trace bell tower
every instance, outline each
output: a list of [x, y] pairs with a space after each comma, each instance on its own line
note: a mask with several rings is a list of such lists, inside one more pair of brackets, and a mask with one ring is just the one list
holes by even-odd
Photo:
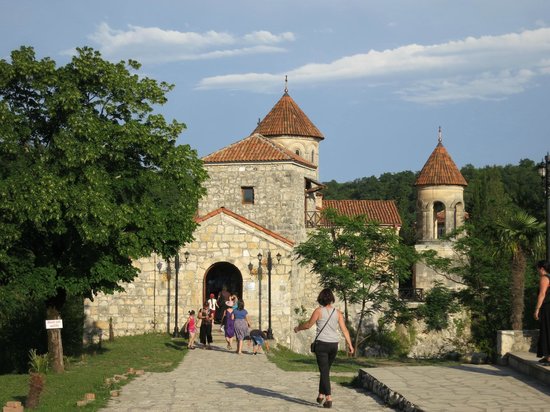
[[[441, 127], [438, 132], [438, 143], [422, 169], [415, 183], [417, 190], [417, 204], [416, 208], [417, 220], [416, 228], [417, 240], [415, 247], [418, 252], [430, 249], [436, 251], [440, 257], [453, 258], [454, 253], [452, 242], [445, 237], [464, 224], [465, 218], [464, 198], [463, 193], [467, 183], [449, 154], [443, 145]], [[413, 288], [421, 288], [425, 292], [431, 288], [436, 280], [451, 288], [460, 288], [459, 284], [455, 282], [447, 275], [443, 276], [421, 262], [414, 266]]]

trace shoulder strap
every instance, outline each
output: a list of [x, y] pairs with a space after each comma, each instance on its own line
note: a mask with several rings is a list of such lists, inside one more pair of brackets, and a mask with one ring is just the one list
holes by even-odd
[[329, 317], [321, 329], [317, 334], [315, 338], [315, 342], [316, 341], [318, 337], [323, 330], [325, 328], [329, 321], [336, 309], [334, 307], [333, 310], [329, 316]]

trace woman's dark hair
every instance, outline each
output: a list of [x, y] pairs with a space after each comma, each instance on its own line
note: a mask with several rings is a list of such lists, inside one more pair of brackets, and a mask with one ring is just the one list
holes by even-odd
[[187, 313], [190, 315], [195, 315], [195, 311], [193, 310], [192, 310]]
[[243, 310], [244, 308], [244, 302], [243, 300], [239, 300], [238, 303], [238, 308], [239, 310]]
[[318, 296], [317, 301], [321, 306], [326, 306], [330, 304], [335, 302], [335, 298], [331, 289], [326, 288], [321, 291]]
[[536, 267], [537, 269], [544, 268], [547, 273], [550, 273], [550, 262], [544, 261], [545, 260], [541, 260], [536, 263]]

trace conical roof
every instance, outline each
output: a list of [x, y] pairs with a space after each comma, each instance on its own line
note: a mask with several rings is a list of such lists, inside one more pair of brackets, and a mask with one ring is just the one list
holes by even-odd
[[259, 134], [254, 134], [217, 151], [202, 158], [204, 163], [228, 163], [251, 162], [263, 162], [292, 161], [306, 166], [312, 168], [318, 168], [300, 156], [267, 138]]
[[258, 133], [267, 137], [281, 136], [285, 135], [290, 136], [297, 136], [312, 137], [324, 139], [323, 135], [300, 108], [294, 100], [290, 96], [286, 89], [284, 94], [267, 115], [257, 126], [253, 133]]
[[467, 183], [449, 154], [442, 143], [440, 131], [438, 144], [422, 169], [415, 183], [416, 186], [452, 185], [467, 186]]

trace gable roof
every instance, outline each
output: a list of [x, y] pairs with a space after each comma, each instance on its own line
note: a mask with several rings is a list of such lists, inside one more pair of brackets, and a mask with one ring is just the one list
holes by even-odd
[[227, 163], [250, 162], [287, 162], [289, 161], [298, 163], [313, 169], [317, 169], [317, 166], [269, 139], [259, 134], [254, 134], [243, 139], [217, 151], [202, 158], [204, 163]]
[[203, 216], [194, 218], [196, 222], [200, 223], [220, 214], [224, 214], [230, 216], [251, 227], [262, 232], [267, 235], [280, 241], [290, 246], [293, 246], [295, 242], [260, 225], [224, 207], [221, 207]]
[[252, 133], [259, 133], [267, 137], [281, 136], [285, 135], [290, 136], [297, 136], [312, 137], [324, 139], [323, 135], [285, 90], [284, 94], [262, 121], [258, 125]]
[[334, 209], [340, 214], [352, 217], [354, 216], [365, 215], [369, 220], [378, 222], [383, 225], [399, 226], [400, 227], [402, 223], [395, 201], [391, 200], [323, 200], [323, 209]]
[[428, 159], [421, 171], [415, 183], [416, 186], [450, 185], [454, 185], [467, 186], [467, 183], [449, 154], [443, 145], [440, 137], [440, 139], [436, 147]]

